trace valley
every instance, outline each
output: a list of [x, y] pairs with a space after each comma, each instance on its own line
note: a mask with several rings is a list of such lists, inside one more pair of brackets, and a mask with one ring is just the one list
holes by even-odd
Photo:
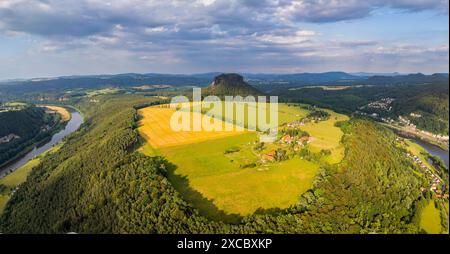
[[450, 174], [449, 169], [450, 100], [449, 51], [449, 0], [386, 0], [366, 1], [344, 0], [126, 0], [0, 0], [0, 250], [30, 247], [35, 251], [51, 251], [50, 244], [59, 243], [73, 251], [109, 252], [108, 248], [127, 253], [136, 249], [154, 252], [259, 252], [280, 253], [331, 248], [332, 252], [370, 251], [377, 252], [441, 252], [450, 233]]
[[[222, 114], [226, 108], [216, 108], [206, 103], [199, 112], [191, 112], [196, 102], [170, 108], [169, 100], [175, 95], [187, 94], [186, 90], [164, 92], [165, 87], [157, 94], [150, 94], [146, 91], [131, 92], [125, 88], [121, 92], [101, 89], [63, 101], [78, 109], [83, 116], [85, 125], [56, 148], [36, 158], [1, 180], [2, 186], [0, 227], [2, 232], [97, 232], [134, 233], [138, 232], [169, 233], [337, 233], [406, 233], [437, 233], [448, 232], [448, 191], [443, 183], [448, 184], [448, 170], [425, 150], [408, 139], [400, 140], [397, 135], [368, 116], [344, 113], [339, 108], [323, 107], [307, 101], [283, 101], [276, 104], [277, 123], [270, 125], [278, 130], [274, 140], [260, 139], [267, 133], [249, 123], [262, 117], [248, 114], [238, 119]], [[186, 131], [174, 131], [169, 124], [175, 112], [182, 119], [200, 119], [211, 124], [214, 130]], [[322, 90], [326, 93], [368, 89], [373, 87]], [[219, 91], [233, 91], [226, 81], [219, 83]], [[273, 111], [272, 107], [264, 106], [268, 118]], [[31, 218], [44, 209], [46, 215]], [[248, 105], [245, 110], [257, 110]]]
[[[258, 133], [248, 131], [242, 132], [232, 131], [176, 132], [170, 130], [169, 118], [160, 118], [161, 114], [169, 115], [175, 111], [161, 106], [155, 106], [138, 110], [142, 118], [139, 123], [139, 130], [141, 134], [148, 143], [141, 148], [145, 155], [162, 155], [174, 164], [173, 169], [169, 171], [169, 178], [177, 189], [204, 214], [211, 218], [220, 219], [248, 215], [258, 210], [283, 209], [295, 204], [299, 196], [310, 188], [314, 177], [321, 163], [338, 163], [343, 157], [343, 146], [339, 143], [343, 134], [338, 127], [334, 127], [335, 122], [349, 120], [346, 116], [332, 112], [329, 120], [306, 124], [300, 128], [310, 132], [311, 140], [306, 146], [287, 143], [280, 140], [271, 144], [260, 143], [258, 139]], [[308, 111], [298, 105], [279, 104], [278, 108], [280, 113], [279, 126], [307, 117]], [[300, 149], [310, 149], [312, 154], [318, 156], [318, 161], [307, 160], [299, 155]], [[287, 157], [276, 161], [272, 154], [278, 149], [285, 152]], [[330, 154], [319, 158], [322, 150], [328, 150]], [[217, 124], [231, 124], [227, 122], [217, 122]]]

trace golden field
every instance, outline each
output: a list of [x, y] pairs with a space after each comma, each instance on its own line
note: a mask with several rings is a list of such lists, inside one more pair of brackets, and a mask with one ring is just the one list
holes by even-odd
[[[175, 131], [171, 129], [170, 122], [171, 117], [175, 110], [176, 109], [159, 107], [147, 107], [149, 108], [140, 109], [138, 113], [143, 117], [139, 122], [139, 132], [152, 147], [156, 149], [166, 147], [190, 144], [215, 139], [239, 135], [245, 133], [245, 131], [185, 131]], [[195, 117], [202, 117], [206, 121], [211, 121], [213, 127], [217, 129], [219, 128], [234, 127], [232, 124], [224, 122], [223, 121], [206, 116], [199, 113], [189, 112], [180, 112], [180, 114], [186, 114], [191, 120]]]

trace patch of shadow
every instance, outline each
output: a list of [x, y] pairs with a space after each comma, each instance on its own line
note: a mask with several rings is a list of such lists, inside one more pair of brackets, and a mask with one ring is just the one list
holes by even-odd
[[180, 176], [175, 173], [177, 166], [171, 163], [167, 170], [168, 174], [167, 176], [169, 180], [172, 184], [174, 188], [178, 191], [187, 202], [195, 207], [199, 212], [199, 214], [209, 219], [217, 221], [222, 221], [227, 223], [236, 224], [240, 223], [243, 218], [240, 214], [230, 214], [220, 209], [213, 203], [214, 199], [209, 199], [205, 197], [199, 192], [191, 187], [189, 183], [189, 179], [185, 176]]

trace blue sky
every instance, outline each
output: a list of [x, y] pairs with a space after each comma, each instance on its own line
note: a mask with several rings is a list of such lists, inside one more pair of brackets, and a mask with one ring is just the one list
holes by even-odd
[[449, 64], [449, 13], [448, 0], [375, 0], [367, 1], [345, 0], [171, 0], [161, 1], [136, 0], [0, 0], [0, 79], [129, 72], [194, 73], [215, 71], [230, 72], [254, 72], [277, 73], [336, 71], [359, 72], [400, 72], [404, 73], [421, 72], [425, 73], [448, 72]]

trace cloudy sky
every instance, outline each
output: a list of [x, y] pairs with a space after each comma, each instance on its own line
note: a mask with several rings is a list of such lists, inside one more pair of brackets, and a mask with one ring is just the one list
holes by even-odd
[[233, 72], [256, 72], [275, 73], [340, 71], [357, 72], [448, 72], [449, 64], [449, 0], [441, 0], [247, 0], [32, 0], [0, 0], [0, 79], [85, 74], [136, 72], [193, 73], [214, 71]]

